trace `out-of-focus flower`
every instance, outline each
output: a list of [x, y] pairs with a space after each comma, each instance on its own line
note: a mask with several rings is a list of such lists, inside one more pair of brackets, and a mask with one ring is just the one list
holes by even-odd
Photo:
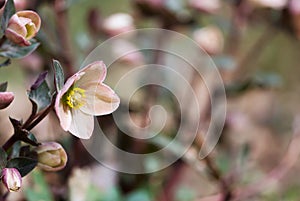
[[45, 142], [38, 146], [35, 150], [37, 152], [38, 156], [38, 166], [42, 169], [48, 171], [56, 171], [60, 170], [64, 168], [67, 162], [67, 155], [64, 149], [59, 143], [53, 142]]
[[300, 14], [300, 1], [298, 0], [290, 0], [289, 3], [288, 7], [290, 12], [293, 14]]
[[3, 109], [9, 106], [14, 99], [14, 93], [12, 92], [0, 92], [0, 109]]
[[117, 35], [121, 33], [133, 30], [135, 27], [134, 25], [132, 16], [128, 14], [124, 13], [118, 13], [110, 16], [103, 21], [102, 27], [105, 32], [109, 35], [112, 36]]
[[19, 171], [15, 168], [4, 168], [2, 171], [2, 181], [7, 189], [11, 192], [17, 192], [21, 187], [22, 183], [22, 179]]
[[32, 72], [39, 72], [41, 71], [44, 64], [44, 62], [41, 56], [41, 55], [36, 52], [33, 52], [33, 53], [25, 57], [20, 60], [20, 64], [25, 69]]
[[298, 39], [300, 39], [300, 1], [298, 0], [290, 0], [288, 7], [290, 13], [291, 19], [291, 23], [293, 27], [295, 33]]
[[221, 5], [220, 0], [189, 0], [189, 5], [193, 8], [200, 11], [209, 13], [213, 13], [217, 12]]
[[247, 0], [251, 3], [256, 6], [261, 7], [266, 7], [276, 9], [281, 9], [285, 7], [287, 5], [288, 1], [289, 0]]
[[28, 3], [27, 0], [14, 0], [15, 7], [17, 11], [19, 11], [24, 10], [27, 6]]
[[14, 14], [10, 19], [8, 23], [8, 26], [5, 32], [6, 37], [13, 42], [20, 45], [24, 46], [28, 46], [31, 44], [29, 40], [36, 36], [36, 35], [40, 28], [41, 22], [41, 20], [39, 16], [36, 12], [28, 10], [24, 10], [26, 11], [20, 11]]
[[224, 39], [223, 35], [221, 31], [218, 27], [214, 26], [211, 25], [197, 30], [193, 33], [194, 40], [196, 41], [199, 46], [209, 54], [214, 55], [220, 53], [223, 49]]
[[132, 44], [125, 40], [116, 40], [113, 45], [112, 50], [112, 51], [121, 63], [124, 63], [130, 65], [138, 65], [143, 63], [144, 62], [144, 58], [142, 53], [138, 51], [138, 48], [133, 45], [135, 44]]
[[102, 83], [106, 76], [106, 65], [101, 61], [97, 61], [90, 64], [85, 67], [68, 79], [62, 89], [57, 94], [55, 105], [55, 109], [60, 122], [61, 127], [65, 130], [82, 139], [88, 139], [92, 134], [94, 127], [94, 118], [93, 116], [110, 114], [111, 113], [118, 108], [120, 101], [119, 97], [115, 93], [110, 87]]

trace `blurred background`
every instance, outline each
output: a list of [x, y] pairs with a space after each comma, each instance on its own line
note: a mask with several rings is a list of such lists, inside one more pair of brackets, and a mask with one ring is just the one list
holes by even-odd
[[[47, 201], [56, 200], [86, 201], [188, 201], [239, 200], [273, 200], [296, 201], [300, 200], [299, 179], [300, 164], [298, 160], [300, 151], [299, 126], [299, 98], [300, 19], [300, 0], [121, 0], [99, 1], [85, 0], [14, 0], [18, 10], [31, 9], [36, 10], [42, 18], [42, 28], [37, 38], [42, 43], [36, 52], [21, 60], [13, 60], [11, 67], [1, 69], [0, 82], [9, 81], [8, 89], [16, 94], [15, 100], [9, 108], [0, 111], [0, 140], [4, 142], [12, 132], [8, 116], [23, 120], [30, 114], [31, 107], [26, 95], [26, 91], [40, 72], [47, 70], [52, 74], [51, 59], [57, 59], [62, 63], [67, 77], [77, 71], [88, 54], [101, 43], [112, 37], [124, 32], [142, 28], [163, 28], [181, 33], [192, 39], [212, 58], [224, 81], [227, 99], [227, 111], [225, 125], [220, 139], [214, 150], [207, 158], [200, 160], [197, 155], [203, 141], [202, 132], [206, 127], [200, 129], [193, 144], [183, 157], [165, 169], [149, 174], [128, 174], [116, 172], [103, 166], [91, 157], [79, 140], [62, 131], [54, 112], [33, 130], [40, 141], [58, 140], [66, 149], [69, 157], [68, 166], [62, 171], [53, 173], [43, 172], [36, 168], [34, 172], [25, 177], [21, 192], [9, 194], [9, 200]], [[173, 113], [156, 144], [145, 144], [141, 141], [132, 139], [122, 133], [115, 124], [111, 115], [103, 116], [98, 118], [100, 125], [112, 141], [124, 150], [136, 153], [148, 153], [160, 149], [165, 138], [172, 139], [178, 128], [178, 105], [170, 93], [159, 87], [151, 86], [142, 88], [134, 97], [130, 103], [129, 111], [134, 122], [144, 128], [148, 123], [148, 116], [151, 105], [161, 104]], [[120, 76], [130, 69], [148, 63], [160, 63], [154, 57], [160, 54], [155, 52], [139, 52], [120, 58], [108, 72], [106, 83], [112, 87]], [[201, 120], [204, 126], [210, 119], [210, 104], [207, 92], [200, 77], [191, 80], [202, 101], [203, 112]], [[132, 47], [130, 42], [117, 44], [115, 51]], [[154, 166], [157, 161], [153, 160], [147, 163]], [[52, 76], [48, 81], [52, 84]]]

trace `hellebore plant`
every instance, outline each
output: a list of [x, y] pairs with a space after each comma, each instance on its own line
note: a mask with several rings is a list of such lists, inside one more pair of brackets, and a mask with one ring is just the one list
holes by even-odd
[[[91, 137], [94, 126], [94, 116], [109, 114], [118, 108], [120, 102], [119, 98], [111, 88], [103, 83], [106, 76], [106, 65], [101, 61], [97, 61], [88, 65], [73, 75], [65, 83], [63, 70], [59, 62], [54, 60], [53, 62], [55, 91], [51, 91], [46, 81], [47, 72], [41, 73], [27, 92], [28, 98], [32, 105], [32, 110], [30, 115], [25, 121], [9, 118], [14, 130], [13, 134], [0, 148], [0, 169], [2, 182], [10, 193], [20, 190], [22, 183], [22, 178], [32, 171], [36, 167], [46, 171], [59, 171], [65, 167], [68, 159], [67, 154], [62, 145], [55, 142], [39, 142], [31, 131], [34, 127], [40, 123], [51, 111], [55, 110], [62, 128], [67, 131], [80, 138], [86, 139]], [[33, 52], [39, 45], [34, 38], [39, 30], [41, 25], [41, 19], [37, 13], [30, 10], [15, 12], [14, 0], [7, 0], [4, 7], [1, 22], [0, 56], [7, 59], [0, 66], [0, 67], [10, 65], [10, 59], [17, 58], [22, 58]], [[8, 82], [0, 83], [0, 110], [7, 107], [14, 101], [14, 92], [7, 92]], [[4, 195], [2, 200], [5, 200]]]
[[94, 126], [94, 120], [93, 116], [109, 114], [116, 110], [119, 107], [120, 99], [111, 88], [102, 83], [106, 75], [106, 65], [101, 61], [97, 61], [88, 65], [68, 79], [57, 95], [55, 105], [55, 109], [60, 122], [61, 127], [66, 131], [70, 131], [74, 136], [84, 139], [90, 138], [92, 134]]

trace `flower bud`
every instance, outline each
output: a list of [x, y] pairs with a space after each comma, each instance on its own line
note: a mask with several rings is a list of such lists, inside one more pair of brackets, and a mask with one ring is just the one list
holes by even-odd
[[58, 143], [54, 142], [45, 142], [47, 143], [43, 143], [35, 149], [38, 155], [38, 166], [42, 169], [48, 171], [57, 171], [62, 169], [65, 167], [67, 160], [67, 155], [65, 151], [62, 146]]
[[3, 109], [9, 106], [14, 99], [14, 93], [10, 92], [0, 92], [0, 109]]
[[21, 187], [22, 183], [22, 179], [19, 171], [15, 168], [4, 168], [2, 171], [2, 181], [8, 190], [8, 191], [13, 192], [17, 192]]
[[124, 32], [130, 31], [134, 29], [133, 18], [129, 14], [123, 13], [116, 13], [118, 14], [114, 14], [105, 19], [102, 26], [103, 26], [103, 30], [109, 35], [112, 36], [117, 35]]
[[28, 10], [23, 10], [25, 11], [20, 11], [14, 14], [10, 19], [8, 23], [8, 26], [5, 32], [6, 37], [13, 42], [19, 45], [24, 46], [28, 46], [31, 44], [29, 40], [36, 36], [36, 35], [40, 28], [41, 22], [41, 20], [39, 16], [36, 12]]
[[223, 50], [223, 46], [224, 40], [223, 35], [219, 28], [214, 26], [208, 26], [203, 28], [202, 28], [195, 31], [193, 35], [194, 35], [194, 39], [200, 47], [204, 50], [209, 54], [214, 55], [219, 53]]

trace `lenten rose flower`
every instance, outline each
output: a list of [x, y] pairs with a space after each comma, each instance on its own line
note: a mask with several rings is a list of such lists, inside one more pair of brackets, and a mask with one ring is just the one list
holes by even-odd
[[30, 40], [31, 39], [36, 36], [36, 35], [40, 28], [41, 24], [41, 20], [39, 16], [36, 12], [29, 10], [24, 10], [16, 13], [10, 18], [8, 22], [8, 26], [5, 32], [6, 37], [13, 42], [19, 45], [23, 46], [27, 46], [31, 45]]
[[57, 95], [55, 105], [55, 109], [60, 122], [61, 127], [66, 131], [68, 131], [77, 137], [84, 139], [87, 139], [91, 137], [94, 127], [94, 120], [93, 116], [96, 116], [110, 114], [118, 108], [120, 102], [119, 98], [111, 88], [103, 83], [106, 76], [106, 65], [101, 61], [97, 61], [88, 65], [69, 78]]

